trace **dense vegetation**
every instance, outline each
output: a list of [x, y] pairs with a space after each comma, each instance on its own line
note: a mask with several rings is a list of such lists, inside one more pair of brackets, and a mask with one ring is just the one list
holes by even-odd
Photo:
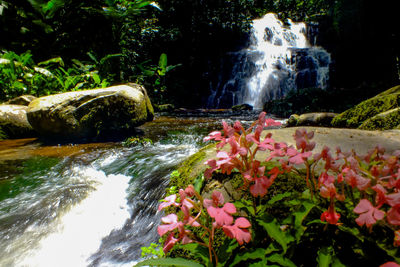
[[[354, 88], [358, 87], [379, 88], [391, 86], [398, 82], [399, 35], [394, 22], [394, 8], [362, 0], [349, 1], [313, 0], [306, 1], [294, 0], [233, 0], [229, 1], [205, 0], [186, 1], [182, 0], [161, 0], [153, 2], [142, 0], [82, 0], [0, 0], [0, 43], [1, 57], [12, 61], [1, 61], [1, 79], [0, 100], [24, 93], [40, 95], [61, 91], [93, 87], [130, 81], [144, 83], [155, 103], [171, 102], [185, 106], [200, 106], [208, 95], [210, 74], [217, 72], [221, 55], [238, 49], [246, 44], [251, 20], [268, 12], [276, 12], [282, 19], [289, 18], [319, 23], [321, 29], [317, 41], [331, 52], [335, 61], [331, 83], [334, 88]], [[53, 75], [45, 75], [31, 69], [36, 66], [48, 70]], [[88, 72], [92, 73], [90, 77], [79, 77]], [[14, 69], [19, 66], [20, 71]]]

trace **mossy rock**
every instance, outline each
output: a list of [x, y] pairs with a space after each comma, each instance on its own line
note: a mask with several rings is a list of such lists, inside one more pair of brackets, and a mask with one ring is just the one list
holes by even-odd
[[369, 130], [386, 130], [393, 129], [399, 126], [400, 126], [400, 108], [396, 108], [379, 114], [363, 122], [361, 126], [359, 127], [360, 129]]
[[245, 103], [245, 104], [236, 105], [231, 107], [232, 111], [249, 111], [253, 110], [253, 106]]
[[1, 125], [0, 127], [0, 140], [2, 140], [7, 139], [7, 135], [5, 133], [1, 128]]
[[43, 97], [35, 99], [29, 104], [27, 113], [28, 119], [33, 128], [41, 135], [49, 138], [64, 139], [92, 137], [132, 130], [133, 128], [153, 119], [154, 111], [149, 98], [144, 87], [135, 84], [122, 85], [99, 89], [71, 92]]
[[215, 144], [211, 144], [204, 147], [190, 157], [182, 163], [180, 165], [177, 170], [178, 175], [172, 176], [170, 180], [170, 186], [174, 186], [179, 189], [182, 188], [182, 189], [186, 188], [189, 184], [194, 184], [196, 178], [203, 174], [207, 167], [204, 163], [205, 159], [209, 157], [213, 153], [215, 153]]
[[[386, 91], [379, 94], [374, 97], [362, 102], [354, 107], [349, 109], [335, 117], [332, 121], [332, 126], [336, 127], [355, 128], [361, 127], [362, 124], [367, 120], [381, 113], [400, 107], [400, 85], [395, 87], [391, 88]], [[365, 129], [375, 129], [373, 128], [362, 128]], [[369, 127], [373, 127], [371, 123]]]

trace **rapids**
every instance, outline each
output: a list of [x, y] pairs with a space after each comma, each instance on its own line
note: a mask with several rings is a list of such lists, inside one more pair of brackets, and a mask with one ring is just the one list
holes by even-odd
[[[130, 147], [124, 147], [121, 141], [85, 144], [46, 144], [34, 139], [0, 141], [0, 266], [75, 266], [131, 266], [140, 259], [140, 247], [147, 246], [152, 242], [157, 242], [159, 238], [156, 229], [162, 215], [157, 208], [168, 184], [170, 174], [179, 163], [203, 146], [202, 138], [211, 131], [220, 128], [221, 117], [169, 117], [163, 116], [138, 128], [142, 136], [153, 140], [153, 145]], [[225, 118], [229, 122], [238, 119], [245, 123], [256, 118], [254, 112], [242, 117]]]

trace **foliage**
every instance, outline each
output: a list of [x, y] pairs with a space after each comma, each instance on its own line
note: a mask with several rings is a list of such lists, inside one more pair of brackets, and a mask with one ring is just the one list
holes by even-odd
[[141, 71], [142, 73], [137, 79], [145, 84], [150, 82], [149, 86], [146, 86], [150, 95], [155, 102], [161, 103], [165, 102], [163, 101], [166, 97], [167, 88], [166, 83], [167, 73], [183, 64], [168, 65], [167, 60], [167, 55], [164, 53], [162, 53], [159, 58], [158, 65], [153, 65], [149, 64], [150, 60], [144, 62], [137, 65], [137, 66]]
[[[221, 194], [214, 190], [212, 203], [215, 210], [206, 210], [213, 219], [213, 227], [222, 224], [223, 229], [231, 227], [223, 224], [228, 221], [231, 226], [237, 209], [248, 218], [245, 228], [251, 227], [251, 243], [246, 244], [250, 238], [242, 239], [243, 232], [225, 232], [228, 236], [236, 238], [240, 246], [232, 242], [218, 253], [225, 251], [223, 266], [249, 265], [310, 266], [357, 266], [361, 264], [374, 265], [389, 264], [394, 261], [400, 262], [400, 255], [396, 248], [400, 243], [399, 183], [400, 179], [400, 150], [388, 156], [382, 147], [378, 146], [366, 155], [359, 155], [354, 152], [343, 152], [338, 147], [335, 157], [326, 146], [319, 154], [312, 152], [316, 144], [312, 140], [314, 133], [299, 129], [294, 134], [296, 146], [289, 146], [285, 143], [275, 141], [270, 134], [262, 134], [264, 127], [278, 124], [272, 120], [265, 117], [265, 113], [261, 113], [258, 120], [248, 129], [244, 129], [238, 121], [231, 127], [223, 121], [223, 131], [212, 132], [204, 140], [217, 140], [217, 158], [206, 161], [209, 167], [204, 174], [209, 178], [216, 170], [227, 175], [233, 172], [241, 172], [242, 180], [241, 190], [248, 190], [248, 197], [242, 197], [231, 206], [222, 207]], [[180, 189], [180, 196], [170, 195], [160, 204], [160, 208], [179, 206], [183, 214], [170, 214], [162, 219], [163, 224], [158, 227], [160, 235], [170, 232], [163, 249], [167, 251], [179, 241], [183, 244], [213, 235], [194, 236], [196, 231], [189, 231], [185, 226], [198, 226], [203, 223], [199, 218], [204, 215], [199, 208], [202, 202], [193, 201], [190, 196], [196, 195], [197, 200], [202, 198], [191, 185], [185, 190]], [[304, 180], [306, 186], [293, 191], [283, 190], [279, 192], [272, 190], [274, 184], [284, 177], [283, 173], [293, 173]], [[203, 263], [218, 263], [211, 258], [217, 259], [216, 249], [208, 242], [209, 260], [201, 256]], [[195, 255], [208, 253], [191, 244], [187, 244], [188, 250]], [[268, 151], [261, 163], [257, 155], [260, 151]]]
[[142, 250], [141, 257], [143, 258], [151, 256], [155, 256], [159, 258], [165, 256], [164, 251], [163, 253], [162, 247], [155, 243], [151, 243], [148, 247], [142, 247], [141, 250]]
[[63, 60], [59, 57], [40, 62], [37, 65], [33, 60], [33, 55], [28, 51], [19, 55], [13, 52], [0, 53], [0, 100], [5, 100], [25, 94], [29, 94], [39, 96], [48, 95], [52, 93], [62, 92], [100, 87], [104, 87], [109, 84], [106, 79], [101, 78], [94, 66], [90, 64], [86, 64], [74, 59], [74, 64], [68, 68], [64, 65]]

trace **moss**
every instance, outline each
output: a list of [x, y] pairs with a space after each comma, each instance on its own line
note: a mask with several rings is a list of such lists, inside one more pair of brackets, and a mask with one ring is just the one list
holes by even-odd
[[400, 106], [400, 86], [396, 86], [374, 97], [362, 102], [354, 107], [349, 109], [335, 117], [332, 121], [332, 126], [337, 127], [343, 127], [356, 128], [361, 126], [365, 120], [367, 120], [383, 112], [396, 108]]
[[193, 184], [198, 175], [205, 171], [201, 169], [200, 162], [207, 156], [206, 150], [210, 149], [210, 148], [215, 146], [215, 144], [211, 144], [204, 147], [199, 151], [191, 156], [180, 165], [177, 170], [179, 174], [179, 176], [176, 175], [170, 178], [170, 186], [174, 186], [178, 188], [186, 188], [188, 185]]
[[3, 140], [9, 138], [7, 136], [1, 128], [0, 126], [0, 140]]
[[369, 130], [386, 130], [393, 129], [400, 125], [400, 108], [396, 108], [383, 113], [377, 115], [363, 122], [361, 126], [359, 127], [360, 129]]

